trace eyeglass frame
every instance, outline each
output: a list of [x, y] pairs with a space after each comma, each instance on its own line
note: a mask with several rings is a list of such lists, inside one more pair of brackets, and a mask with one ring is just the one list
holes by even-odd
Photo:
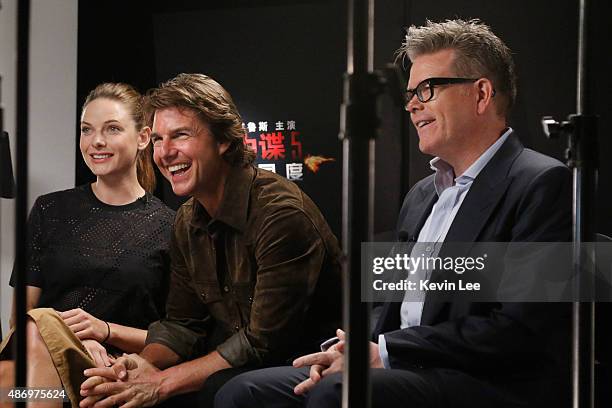
[[[480, 79], [480, 78], [442, 77], [432, 77], [422, 80], [414, 89], [407, 89], [405, 95], [405, 105], [407, 106], [414, 96], [416, 95], [418, 100], [422, 103], [429, 102], [433, 98], [434, 94], [434, 90], [435, 86], [457, 84], [467, 83], [474, 82]], [[418, 88], [424, 83], [428, 83], [431, 90], [431, 94], [429, 98], [424, 101], [419, 94]], [[495, 89], [493, 92], [493, 96], [495, 96]]]

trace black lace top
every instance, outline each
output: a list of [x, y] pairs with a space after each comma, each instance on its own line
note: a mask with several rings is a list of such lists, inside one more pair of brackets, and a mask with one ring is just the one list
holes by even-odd
[[[118, 206], [108, 205], [98, 200], [91, 189], [91, 185], [87, 184], [73, 189], [51, 193], [38, 198], [31, 211], [28, 222], [27, 260], [27, 285], [43, 288], [38, 307], [50, 307], [62, 311], [79, 307], [101, 319], [129, 326], [146, 329], [149, 323], [163, 317], [169, 271], [169, 261], [168, 250], [174, 216], [174, 212], [167, 207], [157, 198], [148, 194], [130, 204]], [[14, 287], [14, 275], [10, 283]]]

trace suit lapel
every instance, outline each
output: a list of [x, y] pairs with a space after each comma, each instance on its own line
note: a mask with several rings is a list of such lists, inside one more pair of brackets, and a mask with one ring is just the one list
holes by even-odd
[[475, 179], [462, 204], [445, 238], [445, 242], [476, 242], [479, 238], [481, 232], [498, 203], [505, 193], [511, 181], [507, 176], [514, 160], [524, 148], [516, 136], [512, 133]]
[[418, 199], [406, 204], [400, 215], [400, 222], [398, 226], [398, 231], [403, 231], [407, 233], [409, 241], [416, 241], [419, 233], [428, 217], [438, 197], [435, 190], [432, 177], [430, 182], [421, 190]]
[[[415, 242], [421, 229], [428, 217], [438, 197], [435, 191], [432, 175], [426, 184], [419, 191], [415, 191], [416, 196], [404, 204], [400, 212], [397, 230], [407, 234], [405, 239]], [[380, 316], [373, 330], [374, 341], [378, 342], [377, 338], [379, 334], [398, 329], [400, 322], [400, 314], [401, 302], [385, 302], [383, 306]]]
[[[505, 179], [494, 185], [490, 185], [484, 182], [479, 183], [477, 178], [468, 192], [446, 236], [445, 242], [461, 242], [472, 243], [476, 242], [497, 204], [501, 199], [506, 191], [511, 180]], [[466, 251], [470, 249], [466, 245]]]
[[[447, 245], [443, 245], [438, 256], [442, 257], [449, 256], [455, 257], [467, 255], [473, 243], [486, 239], [481, 234], [484, 228], [488, 224], [497, 205], [504, 195], [511, 181], [507, 176], [512, 165], [517, 156], [524, 148], [515, 134], [512, 133], [475, 179], [462, 204], [445, 238], [444, 243], [461, 242], [470, 243], [461, 247], [463, 253], [451, 252]], [[432, 324], [446, 303], [438, 300], [434, 294], [428, 292], [426, 298], [421, 319], [421, 324]], [[454, 280], [456, 276], [453, 271], [445, 273], [436, 272], [431, 276], [432, 281]], [[453, 276], [444, 276], [450, 274]]]

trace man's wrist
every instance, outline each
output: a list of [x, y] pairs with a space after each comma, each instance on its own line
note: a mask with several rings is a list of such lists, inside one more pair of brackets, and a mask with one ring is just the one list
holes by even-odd
[[157, 403], [164, 401], [173, 396], [173, 389], [169, 376], [166, 375], [166, 370], [161, 370], [155, 374], [155, 382], [157, 385], [157, 389], [158, 399]]
[[382, 361], [380, 354], [380, 349], [378, 344], [374, 343], [374, 345], [372, 348], [372, 360], [371, 364], [372, 368], [385, 368]]
[[162, 370], [180, 363], [180, 358], [171, 348], [159, 343], [150, 343], [145, 345], [144, 349], [138, 354], [145, 360], [159, 369]]

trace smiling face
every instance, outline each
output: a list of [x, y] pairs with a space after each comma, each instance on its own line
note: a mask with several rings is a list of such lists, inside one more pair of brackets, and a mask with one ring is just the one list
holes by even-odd
[[154, 149], [154, 160], [163, 175], [170, 181], [174, 193], [180, 196], [193, 196], [200, 201], [205, 197], [216, 194], [222, 185], [229, 170], [229, 166], [222, 156], [228, 147], [229, 143], [218, 143], [211, 132], [209, 125], [201, 120], [195, 111], [185, 108], [169, 107], [171, 108], [160, 109], [155, 112], [151, 137]]
[[[473, 124], [478, 122], [476, 108], [477, 94], [473, 83], [435, 86], [433, 98], [425, 103], [420, 102], [415, 95], [407, 104], [406, 110], [410, 112], [411, 120], [417, 131], [419, 138], [419, 149], [424, 153], [440, 157], [452, 165], [455, 160], [455, 156], [466, 149], [469, 144], [469, 138], [472, 131]], [[453, 70], [454, 51], [446, 49], [414, 58], [410, 72], [408, 89], [413, 89], [423, 80], [434, 77], [460, 77]]]
[[122, 102], [105, 98], [98, 98], [91, 101], [84, 107], [81, 119], [80, 149], [85, 162], [91, 171], [98, 177], [119, 177], [132, 176], [136, 174], [137, 151], [145, 149], [149, 141], [147, 133], [138, 130], [129, 110]]

